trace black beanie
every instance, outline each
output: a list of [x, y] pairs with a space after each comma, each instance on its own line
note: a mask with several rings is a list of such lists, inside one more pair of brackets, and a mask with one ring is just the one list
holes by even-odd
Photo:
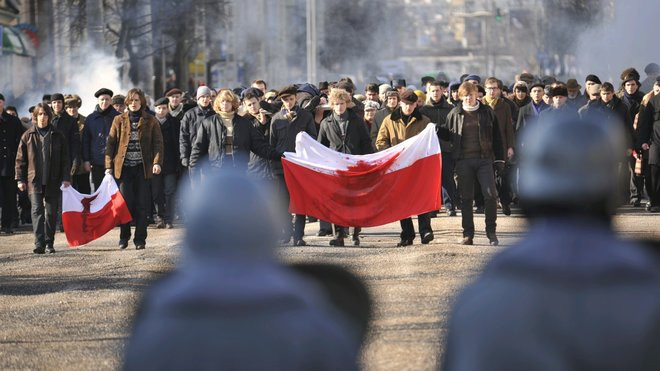
[[602, 84], [602, 83], [598, 76], [591, 74], [590, 74], [586, 77], [585, 82], [590, 81], [597, 84]]
[[0, 100], [5, 101], [5, 98], [3, 94], [0, 94]]
[[59, 101], [57, 100], [64, 102], [64, 98], [63, 94], [59, 93], [56, 93], [51, 95], [51, 101]]

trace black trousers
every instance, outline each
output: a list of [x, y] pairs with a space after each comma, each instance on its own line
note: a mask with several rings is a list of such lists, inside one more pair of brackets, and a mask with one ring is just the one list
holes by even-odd
[[511, 202], [511, 175], [513, 172], [513, 167], [508, 164], [507, 163], [503, 170], [497, 174], [496, 179], [496, 184], [499, 197], [500, 201], [502, 205], [509, 205]]
[[291, 214], [288, 210], [288, 206], [290, 201], [290, 195], [283, 175], [275, 175], [274, 178], [283, 209], [282, 214], [282, 222], [284, 227], [282, 239], [287, 239], [293, 236], [294, 240], [298, 240], [303, 239], [306, 219], [305, 215], [299, 214], [295, 215], [293, 227], [291, 223]]
[[166, 223], [172, 223], [175, 206], [175, 196], [177, 183], [176, 174], [168, 174], [164, 175], [160, 174], [155, 174], [151, 180], [152, 199], [155, 206], [157, 216], [162, 221]]
[[493, 165], [493, 161], [488, 159], [463, 159], [457, 161], [456, 168], [459, 192], [462, 198], [462, 203], [461, 207], [463, 234], [464, 237], [474, 237], [474, 231], [473, 210], [472, 206], [474, 193], [475, 182], [479, 182], [484, 201], [486, 232], [488, 234], [494, 234], [496, 230], [497, 207], [496, 205], [497, 195]]
[[443, 153], [442, 158], [442, 186], [448, 194], [449, 198], [443, 200], [443, 203], [447, 209], [453, 209], [459, 204], [458, 199], [457, 188], [454, 177], [455, 171], [455, 161], [451, 153]]
[[0, 194], [2, 211], [1, 220], [1, 227], [6, 228], [10, 228], [11, 226], [17, 211], [17, 184], [13, 176], [0, 176]]
[[[415, 232], [412, 220], [412, 218], [407, 218], [400, 221], [400, 225], [402, 230], [400, 234], [400, 239], [409, 239], [414, 240], [415, 236]], [[430, 220], [431, 220], [429, 212], [424, 214], [418, 215], [418, 227], [420, 235], [421, 236], [432, 231]]]
[[[135, 233], [133, 241], [137, 245], [146, 243], [147, 233], [147, 213], [151, 206], [150, 183], [145, 177], [143, 167], [143, 165], [129, 167], [125, 165], [122, 169], [122, 173], [119, 182], [119, 189], [130, 211], [135, 223]], [[131, 232], [130, 223], [120, 225], [120, 241], [127, 242], [131, 239]]]
[[82, 174], [77, 174], [72, 176], [72, 186], [79, 192], [83, 194], [91, 194], [90, 173], [86, 173]]
[[651, 205], [654, 206], [660, 206], [660, 165], [654, 164], [650, 164], [651, 182], [651, 189], [649, 193]]
[[48, 245], [52, 246], [54, 243], [54, 238], [56, 227], [57, 218], [61, 194], [53, 195], [46, 195], [41, 192], [34, 192], [29, 195], [32, 208], [32, 225], [35, 237], [35, 247], [40, 248], [44, 248]]
[[92, 165], [91, 171], [92, 181], [92, 182], [94, 186], [94, 190], [98, 189], [105, 175], [105, 170], [103, 165]]

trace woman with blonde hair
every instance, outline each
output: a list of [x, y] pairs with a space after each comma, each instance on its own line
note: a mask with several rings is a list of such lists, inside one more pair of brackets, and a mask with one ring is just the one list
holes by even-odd
[[276, 153], [269, 145], [265, 139], [251, 123], [248, 118], [236, 114], [240, 104], [239, 99], [231, 90], [223, 89], [218, 94], [213, 103], [213, 110], [217, 113], [204, 119], [198, 130], [196, 139], [192, 146], [190, 161], [191, 171], [196, 172], [201, 165], [203, 160], [207, 160], [212, 168], [222, 168], [226, 166], [247, 170], [251, 152], [261, 157], [269, 159], [280, 158], [281, 154]]
[[[105, 163], [106, 173], [113, 174], [119, 185], [119, 189], [131, 212], [135, 226], [134, 244], [137, 250], [145, 249], [147, 234], [147, 213], [151, 210], [150, 181], [152, 175], [160, 173], [163, 160], [163, 141], [159, 121], [146, 110], [146, 97], [140, 89], [133, 88], [127, 92], [125, 102], [128, 110], [114, 118], [107, 140], [105, 152]], [[119, 248], [125, 249], [131, 236], [130, 223], [121, 225]]]

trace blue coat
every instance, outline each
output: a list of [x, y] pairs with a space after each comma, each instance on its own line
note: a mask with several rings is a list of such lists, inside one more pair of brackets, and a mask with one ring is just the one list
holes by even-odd
[[618, 239], [606, 223], [566, 217], [561, 220], [535, 220], [526, 238], [519, 244], [496, 255], [485, 268], [481, 276], [459, 296], [450, 320], [445, 350], [445, 370], [659, 370], [660, 363], [660, 266], [654, 254], [633, 242]]
[[89, 161], [92, 165], [104, 167], [106, 142], [113, 120], [120, 113], [111, 106], [106, 110], [101, 113], [97, 104], [95, 111], [88, 116], [85, 121], [85, 127], [82, 134], [82, 155], [83, 161]]

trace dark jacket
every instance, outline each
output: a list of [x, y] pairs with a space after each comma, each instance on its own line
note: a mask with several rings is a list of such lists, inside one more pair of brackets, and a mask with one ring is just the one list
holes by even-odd
[[329, 148], [342, 153], [358, 155], [363, 155], [373, 153], [374, 151], [366, 126], [362, 118], [352, 111], [347, 111], [348, 115], [348, 123], [346, 129], [345, 135], [342, 135], [339, 124], [333, 113], [321, 121], [318, 137], [319, 142]]
[[564, 218], [560, 220], [536, 221], [531, 227], [525, 239], [516, 245], [497, 254], [487, 265], [482, 274], [459, 295], [448, 323], [443, 369], [448, 371], [463, 370], [660, 370], [660, 338], [659, 334], [660, 302], [660, 275], [656, 257], [634, 242], [618, 239], [607, 225]]
[[512, 112], [509, 104], [504, 100], [500, 98], [497, 102], [494, 107], [491, 107], [495, 113], [497, 119], [500, 132], [500, 136], [502, 140], [503, 153], [503, 157], [506, 158], [508, 148], [514, 148], [515, 144], [512, 117]]
[[[35, 125], [22, 135], [17, 152], [15, 167], [15, 179], [28, 185], [28, 193], [41, 193], [41, 186], [42, 168], [37, 165], [40, 160], [36, 159], [42, 155], [38, 147], [39, 135]], [[49, 196], [54, 196], [60, 194], [60, 188], [62, 181], [71, 181], [70, 166], [70, 159], [66, 137], [60, 131], [51, 129], [51, 141], [49, 171], [48, 178], [46, 182], [45, 194]]]
[[546, 110], [542, 112], [539, 116], [539, 120], [545, 122], [550, 122], [558, 120], [579, 120], [580, 115], [573, 107], [565, 103], [563, 106], [557, 109], [553, 106]]
[[160, 129], [163, 140], [163, 163], [161, 171], [161, 175], [177, 174], [180, 167], [179, 141], [180, 129], [180, 121], [171, 115], [167, 114], [165, 121], [162, 123], [157, 119], [160, 124]]
[[104, 166], [105, 159], [105, 150], [107, 138], [111, 128], [113, 119], [120, 113], [111, 106], [102, 112], [97, 104], [95, 111], [88, 116], [85, 121], [85, 127], [82, 136], [82, 157], [83, 161], [89, 161], [92, 165], [99, 166]]
[[639, 112], [644, 95], [639, 89], [633, 95], [629, 95], [624, 91], [618, 96], [628, 108], [630, 117], [632, 122], [635, 116]]
[[[504, 160], [504, 152], [498, 122], [494, 112], [491, 108], [486, 105], [480, 103], [477, 111], [479, 118], [479, 141], [481, 149], [481, 157], [497, 160]], [[450, 111], [447, 120], [447, 128], [439, 128], [438, 133], [443, 139], [452, 141], [454, 149], [452, 153], [455, 160], [459, 160], [461, 153], [462, 132], [465, 112], [461, 104]]]
[[15, 174], [15, 164], [16, 156], [21, 137], [25, 131], [19, 119], [3, 111], [0, 117], [0, 176], [14, 178]]
[[208, 117], [215, 114], [210, 105], [208, 109], [203, 109], [199, 106], [196, 106], [185, 113], [181, 121], [179, 142], [180, 150], [179, 148], [181, 162], [183, 166], [189, 166], [189, 162], [192, 146], [195, 142], [197, 134], [203, 120]]
[[391, 114], [396, 109], [391, 109], [386, 106], [377, 111], [374, 117], [373, 123], [370, 130], [370, 135], [373, 145], [375, 146], [376, 141], [380, 127], [385, 118]]
[[642, 142], [650, 144], [649, 155], [649, 164], [660, 165], [660, 95], [657, 95], [650, 99], [646, 106], [641, 109], [638, 125], [640, 125], [640, 134], [638, 138], [638, 147], [641, 147]]
[[[153, 175], [152, 170], [154, 165], [160, 165], [162, 171], [163, 153], [163, 140], [159, 123], [156, 118], [145, 111], [142, 111], [138, 124], [138, 132], [145, 179], [150, 179]], [[130, 111], [128, 110], [115, 118], [108, 136], [105, 155], [105, 168], [113, 170], [116, 179], [120, 179], [126, 153], [130, 138], [131, 126], [129, 115]]]
[[[248, 173], [260, 179], [271, 179], [271, 173], [270, 164], [268, 159], [260, 156], [253, 152], [250, 152], [250, 159], [248, 165]], [[266, 122], [263, 124], [255, 117], [247, 113], [244, 117], [250, 121], [252, 125], [267, 143], [269, 141], [271, 117], [266, 114]]]
[[578, 94], [575, 99], [571, 99], [569, 98], [566, 103], [572, 107], [576, 110], [577, 110], [583, 106], [588, 103], [589, 100], [587, 96], [583, 94], [579, 93]]
[[[274, 115], [271, 121], [270, 139], [269, 141], [270, 145], [277, 153], [281, 154], [285, 152], [295, 152], [295, 142], [297, 134], [301, 132], [305, 132], [313, 138], [317, 138], [317, 131], [312, 114], [296, 106], [294, 110], [297, 116], [291, 121], [285, 116], [286, 111], [282, 110]], [[271, 161], [271, 168], [273, 175], [283, 175], [283, 170], [280, 158]]]
[[[420, 109], [421, 113], [429, 118], [431, 122], [440, 127], [446, 127], [447, 117], [448, 113], [454, 108], [447, 100], [444, 96], [439, 102], [433, 102], [430, 100]], [[440, 139], [440, 144], [442, 153], [448, 154], [452, 152], [453, 148], [451, 141], [448, 141]]]
[[81, 163], [81, 141], [77, 121], [63, 110], [59, 115], [54, 117], [51, 124], [64, 135], [67, 140], [68, 152], [71, 164], [71, 170], [76, 173]]
[[222, 118], [216, 114], [205, 119], [198, 130], [195, 141], [192, 148], [190, 159], [190, 167], [194, 169], [200, 166], [203, 160], [207, 155], [210, 166], [217, 168], [222, 168], [227, 162], [230, 167], [243, 169], [247, 172], [250, 153], [253, 152], [262, 157], [267, 158], [279, 158], [270, 147], [268, 143], [248, 119], [239, 115], [235, 114], [232, 121], [233, 125], [233, 156], [227, 155], [225, 147], [227, 135], [227, 128], [223, 122]]
[[626, 137], [626, 142], [627, 148], [633, 148], [633, 142], [634, 132], [630, 115], [627, 107], [622, 100], [615, 96], [614, 96], [612, 100], [606, 104], [601, 100], [590, 101], [586, 108], [580, 112], [580, 116], [585, 117], [593, 116], [595, 120], [603, 119], [612, 120], [623, 127]]
[[517, 122], [515, 126], [515, 132], [517, 133], [530, 123], [538, 119], [540, 112], [545, 111], [551, 107], [541, 100], [539, 107], [539, 111], [538, 115], [531, 101], [530, 103], [520, 109], [518, 114], [518, 118]]

